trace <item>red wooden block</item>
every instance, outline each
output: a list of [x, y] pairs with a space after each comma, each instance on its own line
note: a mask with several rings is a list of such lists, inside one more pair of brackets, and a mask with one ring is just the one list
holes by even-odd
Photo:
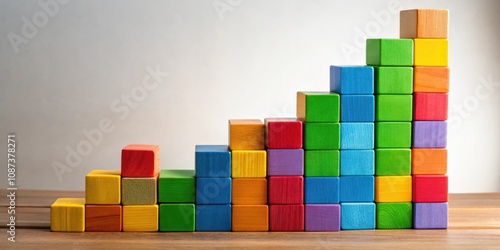
[[300, 204], [298, 205], [271, 205], [269, 209], [270, 209], [269, 220], [270, 218], [270, 231], [304, 231], [304, 205]]
[[266, 147], [269, 148], [275, 149], [286, 148], [284, 149], [302, 148], [302, 137], [303, 126], [301, 121], [297, 119], [293, 118], [265, 118], [266, 136]]
[[299, 204], [303, 203], [303, 191], [304, 187], [303, 182], [303, 176], [270, 176], [268, 179], [268, 204], [276, 205], [289, 204]]
[[160, 149], [158, 145], [137, 145], [131, 144], [122, 149], [121, 166], [121, 173], [122, 177], [154, 177], [158, 175], [160, 170]]
[[412, 185], [413, 183], [413, 202], [448, 202], [448, 175], [414, 175]]
[[122, 205], [86, 205], [85, 217], [85, 231], [104, 232], [117, 232], [122, 231]]
[[414, 98], [414, 120], [427, 121], [440, 121], [447, 120], [448, 114], [448, 93], [414, 93], [413, 100]]

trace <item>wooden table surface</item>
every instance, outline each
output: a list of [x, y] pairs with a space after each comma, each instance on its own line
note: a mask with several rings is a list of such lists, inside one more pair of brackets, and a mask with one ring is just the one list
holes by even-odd
[[329, 232], [262, 232], [258, 233], [228, 232], [167, 233], [163, 232], [147, 233], [120, 232], [116, 233], [98, 233], [92, 232], [76, 233], [50, 232], [49, 226], [50, 218], [50, 206], [55, 199], [61, 197], [83, 197], [84, 192], [18, 190], [16, 196], [16, 243], [7, 241], [6, 226], [8, 222], [6, 191], [1, 191], [0, 214], [0, 225], [2, 229], [0, 249], [117, 249], [161, 249], [224, 248], [271, 249], [275, 248], [292, 249], [330, 249], [334, 248], [369, 249], [395, 248], [400, 249], [500, 249], [500, 193], [474, 194], [450, 194], [449, 209], [449, 230], [373, 230]]

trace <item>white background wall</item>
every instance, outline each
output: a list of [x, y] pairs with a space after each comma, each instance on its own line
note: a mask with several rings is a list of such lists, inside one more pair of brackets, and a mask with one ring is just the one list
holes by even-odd
[[[0, 137], [0, 152], [6, 152], [6, 135], [15, 131], [18, 142], [18, 187], [25, 189], [51, 189], [84, 190], [84, 175], [93, 169], [120, 169], [120, 149], [131, 143], [160, 144], [162, 168], [194, 169], [194, 145], [199, 144], [227, 144], [227, 120], [231, 118], [258, 118], [295, 116], [295, 93], [299, 90], [314, 90], [327, 91], [329, 86], [329, 65], [364, 64], [364, 37], [397, 37], [399, 32], [399, 10], [413, 8], [446, 8], [450, 10], [450, 50], [451, 84], [449, 116], [449, 162], [450, 192], [500, 192], [500, 64], [499, 60], [500, 0], [411, 1], [407, 0], [347, 1], [192, 0], [188, 1], [103, 1], [99, 0], [71, 1], [46, 10], [40, 5], [50, 0], [16, 1], [0, 0]], [[158, 84], [141, 87], [144, 78], [149, 75], [147, 67], [169, 73]], [[102, 121], [111, 127], [95, 145], [90, 145], [83, 131], [99, 130]], [[68, 149], [74, 150], [89, 144], [88, 155], [66, 160]], [[1, 171], [0, 186], [6, 187], [6, 153], [0, 153]], [[53, 165], [68, 171], [56, 175]], [[130, 108], [124, 98], [132, 95]]]

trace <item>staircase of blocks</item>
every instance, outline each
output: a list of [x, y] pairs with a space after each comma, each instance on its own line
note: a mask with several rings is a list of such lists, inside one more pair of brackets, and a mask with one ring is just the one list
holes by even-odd
[[366, 66], [330, 66], [330, 92], [297, 92], [297, 118], [268, 118], [261, 120], [229, 120], [229, 145], [197, 145], [195, 149], [195, 170], [160, 170], [160, 147], [156, 145], [129, 145], [121, 150], [121, 170], [93, 170], [86, 177], [84, 198], [59, 198], [51, 205], [51, 231], [97, 231], [101, 232], [128, 231], [192, 232], [198, 231], [329, 231], [375, 229], [444, 229], [448, 227], [447, 124], [447, 109], [449, 85], [448, 50], [448, 10], [416, 9], [400, 11], [400, 39], [366, 39]]

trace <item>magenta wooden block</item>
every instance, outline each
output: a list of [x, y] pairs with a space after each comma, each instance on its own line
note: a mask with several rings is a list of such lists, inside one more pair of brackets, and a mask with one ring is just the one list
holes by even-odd
[[447, 121], [413, 121], [413, 147], [418, 148], [445, 148], [447, 144]]
[[340, 231], [340, 204], [309, 204], [305, 206], [305, 231]]
[[413, 225], [415, 229], [444, 229], [448, 227], [448, 203], [413, 203], [413, 214], [414, 212], [413, 221], [414, 219]]
[[304, 153], [303, 149], [267, 149], [268, 164], [267, 166], [268, 172], [268, 176], [298, 176], [304, 174]]

